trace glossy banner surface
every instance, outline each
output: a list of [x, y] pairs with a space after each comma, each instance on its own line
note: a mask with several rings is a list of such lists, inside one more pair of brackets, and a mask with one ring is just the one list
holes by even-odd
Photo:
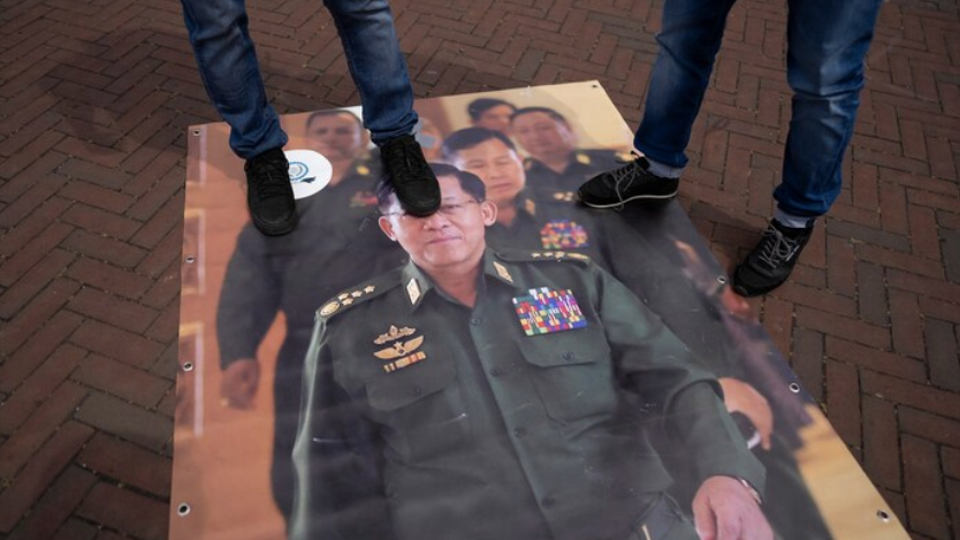
[[[479, 197], [473, 184], [442, 177], [444, 208], [427, 220], [405, 215], [387, 197], [381, 218], [376, 189], [382, 167], [354, 108], [283, 116], [301, 223], [293, 234], [268, 239], [251, 227], [245, 206], [243, 163], [230, 152], [225, 123], [191, 127], [185, 223], [171, 537], [196, 539], [353, 538], [430, 538], [695, 539], [694, 513], [715, 479], [736, 480], [715, 493], [756, 493], [762, 501], [757, 530], [768, 526], [782, 540], [907, 539], [903, 529], [790, 369], [744, 301], [728, 288], [726, 275], [676, 200], [594, 211], [576, 204], [575, 190], [585, 179], [630, 160], [632, 134], [599, 83], [587, 82], [418, 100], [419, 138], [429, 161], [446, 163], [479, 177], [487, 197]], [[456, 263], [471, 248], [481, 257], [466, 270]], [[754, 505], [750, 498], [728, 504]]]

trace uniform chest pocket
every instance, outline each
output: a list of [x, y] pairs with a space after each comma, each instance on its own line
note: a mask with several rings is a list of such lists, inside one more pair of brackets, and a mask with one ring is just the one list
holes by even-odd
[[467, 444], [470, 434], [470, 422], [458, 383], [455, 365], [451, 359], [432, 355], [427, 351], [427, 358], [419, 363], [393, 372], [378, 374], [366, 381], [365, 388], [371, 418], [382, 427], [381, 434], [388, 447], [394, 454], [388, 454], [388, 458], [396, 456], [406, 463], [426, 462], [451, 453], [461, 446]]
[[611, 359], [611, 350], [601, 330], [595, 326], [582, 329], [553, 333], [523, 338], [521, 342], [521, 351], [528, 365], [533, 382], [548, 414], [557, 421], [568, 422], [590, 417], [613, 415], [616, 409], [618, 388]]

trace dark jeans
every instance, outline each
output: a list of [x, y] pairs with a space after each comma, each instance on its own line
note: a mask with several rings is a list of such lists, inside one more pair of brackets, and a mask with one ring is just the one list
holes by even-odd
[[[864, 59], [872, 38], [881, 0], [788, 0], [787, 34], [788, 47], [787, 78], [793, 90], [792, 115], [784, 159], [782, 182], [773, 194], [781, 210], [794, 216], [815, 217], [825, 214], [841, 190], [841, 163], [853, 131], [860, 91], [864, 85]], [[674, 167], [684, 167], [688, 161], [683, 152], [689, 142], [692, 126], [699, 111], [722, 39], [728, 13], [736, 0], [665, 0], [662, 31], [657, 38], [660, 48], [653, 70], [643, 119], [635, 137], [635, 146], [653, 160]]]
[[[231, 127], [230, 146], [239, 157], [247, 159], [270, 149], [286, 145], [287, 137], [280, 125], [278, 115], [268, 102], [253, 43], [248, 30], [248, 18], [244, 0], [181, 0], [187, 29], [202, 79], [211, 101], [222, 117]], [[337, 26], [351, 73], [361, 95], [364, 126], [371, 131], [373, 143], [378, 144], [397, 136], [411, 133], [418, 120], [413, 108], [413, 95], [404, 59], [400, 49], [387, 0], [324, 0]]]

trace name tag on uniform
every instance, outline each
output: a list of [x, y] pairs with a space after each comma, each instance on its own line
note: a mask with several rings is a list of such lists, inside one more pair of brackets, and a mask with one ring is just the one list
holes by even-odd
[[532, 336], [570, 330], [585, 327], [587, 323], [570, 289], [562, 290], [554, 290], [544, 287], [529, 290], [529, 294], [513, 298], [512, 300], [522, 328], [527, 336]]
[[571, 220], [554, 220], [545, 224], [540, 232], [543, 248], [552, 250], [559, 249], [569, 249], [580, 248], [589, 246], [589, 239], [586, 229], [582, 226]]

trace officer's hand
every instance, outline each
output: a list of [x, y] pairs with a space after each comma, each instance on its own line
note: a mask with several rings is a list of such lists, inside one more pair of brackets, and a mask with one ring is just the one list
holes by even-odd
[[725, 476], [715, 476], [707, 479], [698, 490], [692, 504], [696, 529], [701, 540], [773, 540], [773, 533], [757, 502], [748, 488], [737, 479]]
[[226, 406], [239, 409], [248, 409], [252, 407], [253, 399], [256, 394], [259, 382], [260, 370], [259, 363], [254, 359], [247, 358], [234, 361], [223, 372], [221, 388], [222, 403]]
[[773, 413], [768, 401], [752, 386], [740, 380], [731, 378], [720, 378], [719, 382], [724, 392], [724, 403], [729, 413], [739, 412], [748, 418], [753, 424], [761, 438], [761, 445], [764, 450], [769, 450], [771, 446], [771, 436], [773, 429]]

